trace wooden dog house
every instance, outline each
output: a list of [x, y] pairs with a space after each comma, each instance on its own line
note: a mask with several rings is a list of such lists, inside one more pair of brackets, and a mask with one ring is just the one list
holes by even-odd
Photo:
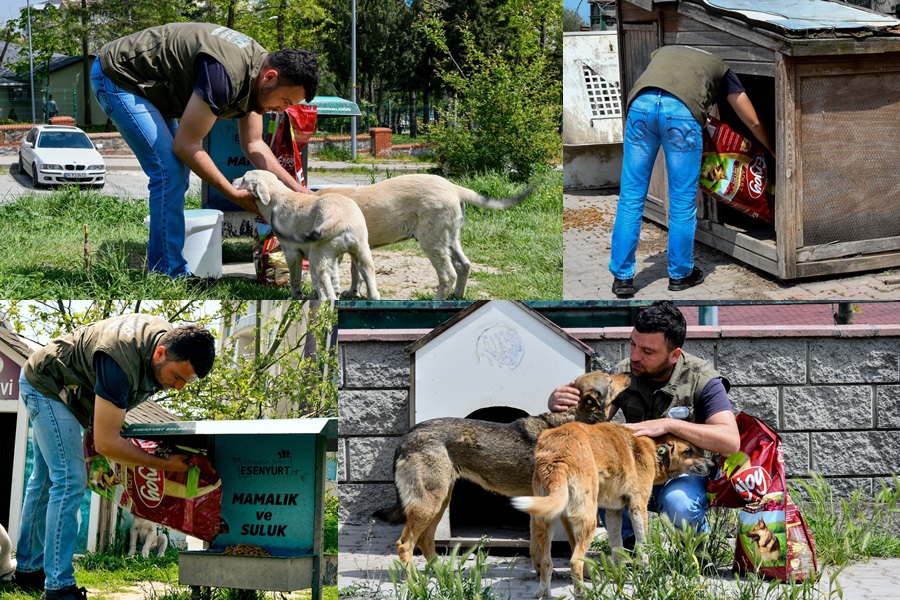
[[[900, 218], [894, 204], [900, 193], [900, 172], [891, 161], [900, 132], [900, 19], [828, 0], [617, 0], [621, 82], [624, 99], [649, 62], [651, 52], [662, 45], [687, 45], [708, 51], [724, 59], [741, 79], [755, 107], [768, 126], [775, 145], [775, 227], [752, 220], [702, 194], [699, 198], [697, 240], [785, 280], [900, 266]], [[667, 222], [666, 166], [660, 156], [655, 167], [645, 210], [646, 217], [663, 224]], [[724, 111], [721, 117], [732, 126], [740, 120]]]

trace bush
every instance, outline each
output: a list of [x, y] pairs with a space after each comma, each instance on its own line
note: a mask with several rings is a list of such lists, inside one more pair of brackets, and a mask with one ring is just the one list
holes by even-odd
[[456, 92], [456, 100], [441, 112], [442, 119], [431, 128], [428, 139], [437, 144], [434, 154], [446, 173], [453, 174], [493, 171], [511, 172], [519, 179], [526, 179], [536, 172], [548, 170], [552, 162], [558, 161], [561, 153], [561, 138], [559, 134], [561, 82], [553, 78], [548, 58], [539, 54], [517, 61], [504, 57], [499, 49], [488, 56], [472, 46], [468, 49], [470, 60], [467, 74], [446, 71], [442, 77]]
[[319, 149], [315, 156], [320, 160], [341, 161], [349, 161], [351, 158], [351, 154], [350, 150], [340, 145], [329, 142]]

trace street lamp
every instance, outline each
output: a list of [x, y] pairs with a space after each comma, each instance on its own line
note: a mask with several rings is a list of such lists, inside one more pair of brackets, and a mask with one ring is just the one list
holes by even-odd
[[[356, 0], [352, 0], [351, 19], [351, 102], [357, 103], [357, 86], [356, 63]], [[351, 154], [351, 160], [355, 160], [357, 156], [357, 116], [351, 116], [351, 142], [350, 146]]]
[[31, 99], [32, 123], [36, 123], [36, 114], [34, 96], [35, 91], [34, 86], [33, 52], [32, 49], [31, 21], [30, 10], [30, 0], [27, 0], [27, 27], [28, 33], [29, 53], [30, 75], [30, 91]]

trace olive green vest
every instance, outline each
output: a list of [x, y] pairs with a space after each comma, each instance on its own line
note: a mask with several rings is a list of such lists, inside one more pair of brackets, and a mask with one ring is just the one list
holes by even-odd
[[651, 61], [647, 68], [634, 85], [628, 96], [628, 106], [641, 90], [648, 88], [659, 88], [672, 94], [682, 101], [690, 110], [696, 121], [703, 127], [707, 124], [709, 111], [718, 98], [722, 80], [729, 67], [721, 59], [707, 52], [686, 46], [671, 45], [659, 48], [651, 54]]
[[[695, 422], [694, 404], [700, 397], [705, 387], [710, 380], [717, 377], [721, 378], [727, 392], [731, 384], [718, 374], [706, 360], [682, 352], [667, 383], [661, 389], [655, 389], [646, 378], [633, 377], [631, 386], [620, 394], [614, 402], [623, 412], [626, 422], [637, 422], [664, 417], [669, 409], [678, 406], [684, 406], [690, 409], [689, 421]], [[630, 359], [625, 359], [617, 364], [615, 371], [619, 373], [631, 373]]]
[[40, 393], [52, 398], [59, 398], [67, 404], [83, 427], [87, 428], [94, 413], [96, 375], [93, 366], [95, 352], [102, 352], [113, 358], [124, 372], [131, 386], [127, 409], [132, 408], [144, 401], [161, 389], [153, 375], [151, 360], [160, 338], [173, 328], [164, 318], [142, 314], [132, 314], [107, 319], [81, 327], [69, 334], [56, 339], [31, 355], [23, 367], [25, 377]]
[[266, 50], [249, 37], [222, 26], [199, 23], [175, 23], [150, 28], [110, 42], [101, 48], [99, 57], [103, 73], [123, 89], [147, 99], [167, 118], [180, 118], [192, 94], [195, 82], [194, 63], [199, 53], [205, 53], [220, 62], [225, 68], [231, 79], [234, 96], [218, 119], [241, 117], [248, 112], [251, 92], [267, 55]]

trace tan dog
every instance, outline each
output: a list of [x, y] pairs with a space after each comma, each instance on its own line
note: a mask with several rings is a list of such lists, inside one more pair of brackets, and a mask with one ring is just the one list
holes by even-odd
[[648, 526], [648, 503], [654, 485], [685, 473], [707, 475], [714, 466], [694, 445], [669, 434], [657, 438], [637, 437], [625, 426], [615, 423], [572, 423], [544, 432], [539, 438], [535, 451], [534, 490], [542, 496], [518, 497], [512, 499], [512, 505], [532, 515], [532, 541], [540, 557], [539, 567], [540, 585], [534, 597], [539, 598], [549, 595], [552, 564], [550, 552], [553, 522], [557, 516], [565, 516], [574, 542], [571, 567], [577, 595], [582, 591], [583, 558], [590, 545], [596, 528], [598, 507], [607, 509], [607, 528], [615, 562], [620, 558], [615, 549], [622, 548], [621, 532], [623, 509], [629, 508], [637, 544], [643, 544]]
[[129, 532], [130, 542], [128, 556], [134, 556], [137, 552], [137, 548], [141, 546], [141, 554], [144, 558], [148, 558], [151, 551], [156, 550], [157, 557], [163, 557], [168, 546], [168, 539], [164, 533], [158, 532], [158, 528], [157, 524], [134, 515], [132, 525]]
[[534, 468], [534, 447], [542, 431], [575, 421], [595, 422], [607, 419], [609, 406], [613, 399], [631, 384], [628, 374], [609, 375], [603, 372], [594, 372], [579, 376], [572, 385], [580, 390], [581, 398], [578, 405], [566, 411], [524, 417], [509, 423], [499, 423], [463, 418], [444, 418], [425, 421], [410, 429], [401, 440], [394, 457], [394, 478], [399, 501], [394, 507], [376, 512], [376, 516], [393, 523], [405, 521], [406, 525], [397, 543], [398, 556], [403, 563], [410, 563], [416, 544], [427, 559], [435, 555], [434, 534], [443, 514], [449, 504], [455, 482], [459, 477], [474, 482], [485, 489], [508, 497], [532, 493], [532, 483]]
[[[438, 175], [412, 174], [391, 178], [369, 186], [319, 190], [318, 195], [337, 192], [352, 198], [362, 210], [368, 230], [370, 247], [375, 248], [415, 238], [437, 271], [438, 283], [434, 300], [446, 300], [452, 288], [454, 297], [463, 298], [470, 269], [470, 262], [462, 250], [459, 234], [464, 221], [465, 202], [486, 209], [506, 209], [520, 202], [532, 192], [531, 187], [516, 197], [496, 199], [485, 197], [472, 190], [456, 185]], [[348, 294], [357, 295], [360, 275], [352, 267], [352, 282]]]
[[773, 562], [778, 561], [781, 557], [781, 547], [778, 539], [767, 526], [763, 518], [760, 517], [757, 524], [747, 533], [747, 537], [757, 546], [761, 562]]
[[302, 259], [308, 258], [311, 279], [315, 293], [322, 300], [336, 300], [340, 291], [338, 264], [344, 253], [349, 253], [360, 271], [367, 288], [367, 300], [380, 300], [375, 281], [374, 267], [369, 246], [365, 220], [358, 206], [347, 197], [334, 193], [317, 196], [292, 191], [273, 174], [263, 170], [252, 170], [233, 182], [238, 190], [249, 190], [256, 198], [261, 214], [271, 225], [284, 250], [290, 277], [292, 299], [301, 299]]

